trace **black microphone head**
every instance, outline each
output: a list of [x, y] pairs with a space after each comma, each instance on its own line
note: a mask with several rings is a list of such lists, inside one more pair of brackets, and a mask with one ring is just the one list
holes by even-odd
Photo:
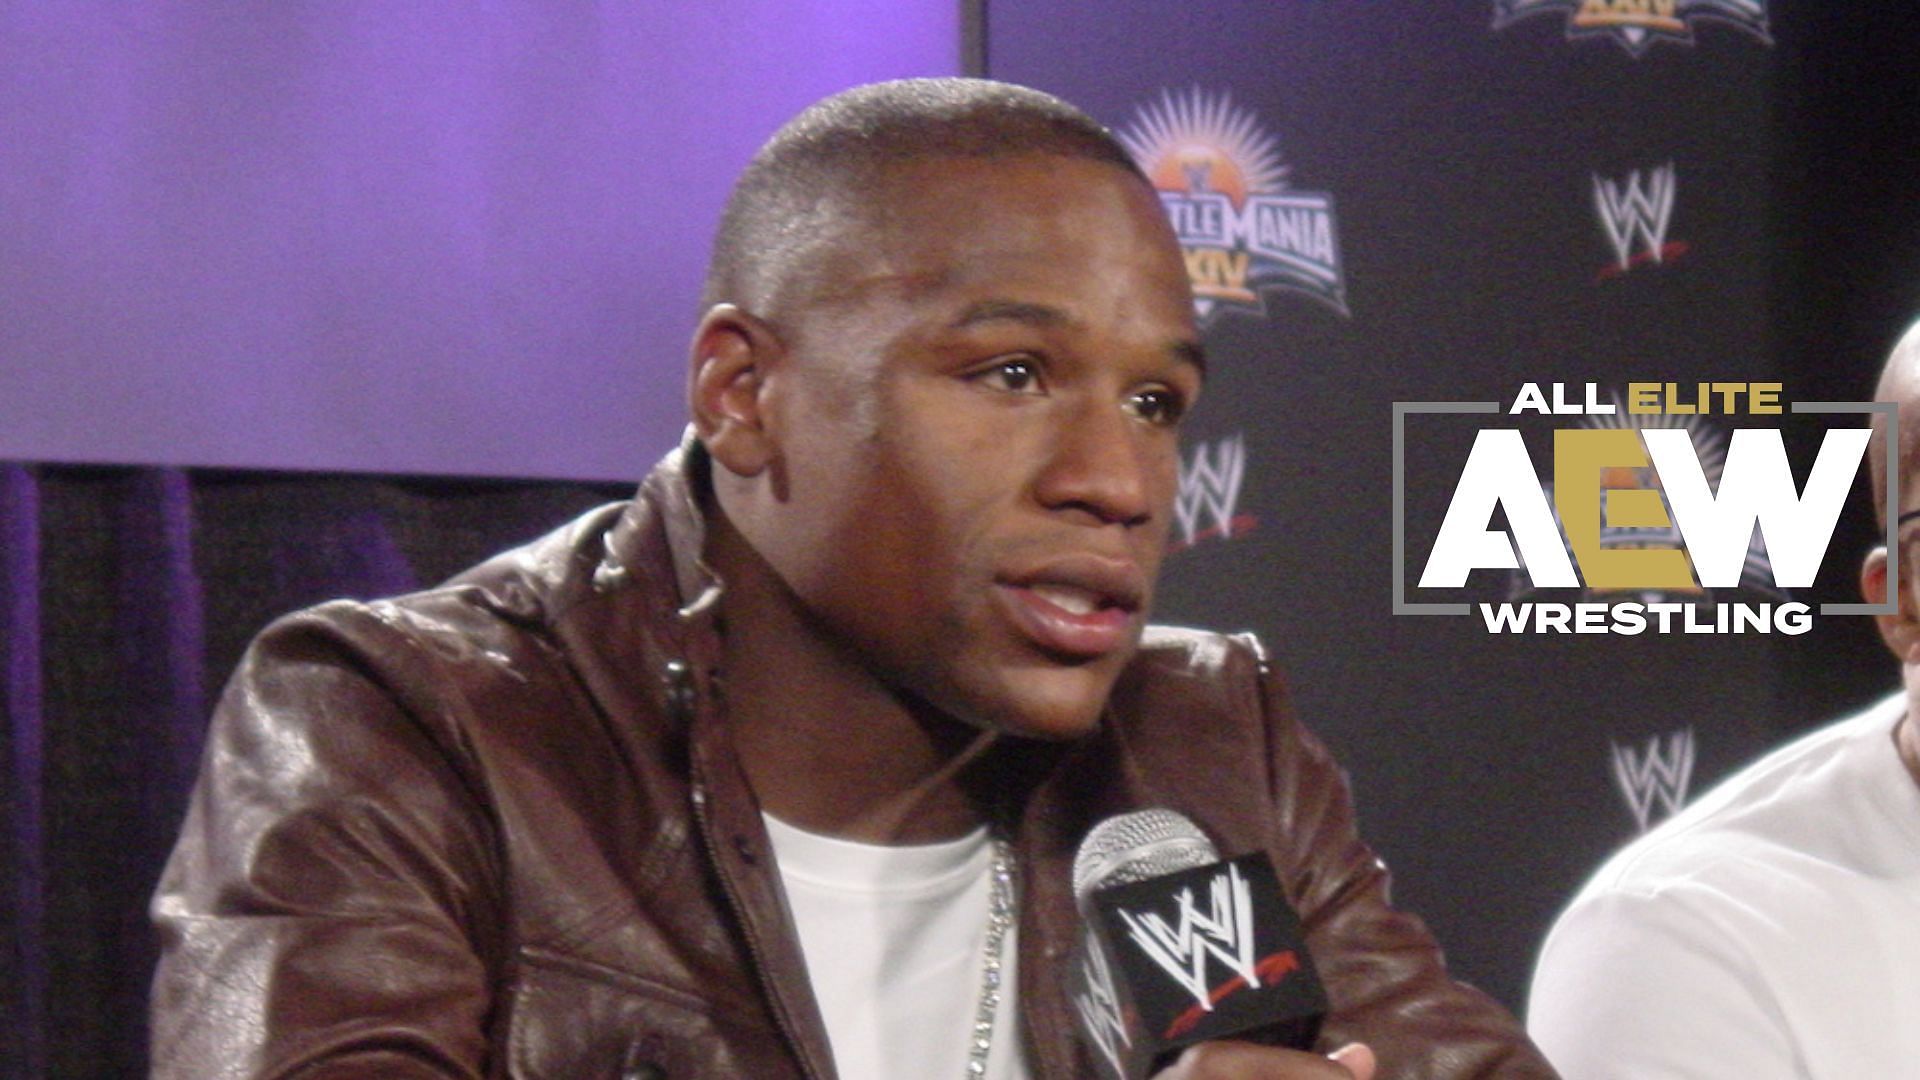
[[1091, 829], [1078, 850], [1073, 867], [1073, 893], [1081, 905], [1096, 890], [1143, 881], [1218, 862], [1218, 849], [1190, 819], [1175, 811], [1163, 808], [1150, 808], [1107, 818]]

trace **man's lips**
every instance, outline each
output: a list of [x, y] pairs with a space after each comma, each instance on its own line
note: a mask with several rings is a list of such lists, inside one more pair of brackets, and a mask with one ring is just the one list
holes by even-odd
[[1084, 659], [1098, 658], [1130, 645], [1146, 589], [1143, 574], [1129, 562], [1094, 556], [1069, 556], [1002, 577], [995, 582], [995, 595], [1016, 626], [1035, 644], [1049, 652]]

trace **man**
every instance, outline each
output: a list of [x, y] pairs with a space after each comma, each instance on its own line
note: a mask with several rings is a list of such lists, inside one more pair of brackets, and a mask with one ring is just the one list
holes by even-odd
[[1178, 423], [1204, 378], [1183, 262], [1153, 191], [1108, 133], [1067, 105], [1031, 90], [972, 80], [926, 80], [859, 88], [816, 105], [779, 132], [746, 170], [724, 215], [691, 356], [692, 440], [648, 477], [633, 505], [610, 507], [425, 594], [374, 604], [332, 604], [281, 622], [256, 641], [216, 715], [205, 773], [154, 907], [167, 943], [155, 990], [156, 1061], [162, 1075], [432, 1076], [1087, 1076], [1063, 980], [1077, 925], [1069, 865], [1086, 829], [1112, 813], [1161, 804], [1187, 813], [1229, 853], [1266, 849], [1277, 863], [1334, 1003], [1318, 1055], [1220, 1042], [1188, 1054], [1168, 1074], [1182, 1078], [1544, 1074], [1544, 1065], [1496, 1005], [1449, 980], [1421, 924], [1387, 907], [1385, 871], [1356, 837], [1339, 770], [1288, 714], [1282, 690], [1249, 640], [1144, 628], [1176, 484]]
[[[1889, 581], [1886, 549], [1870, 552], [1861, 569], [1862, 594], [1876, 604], [1896, 593], [1898, 614], [1877, 617], [1882, 637], [1902, 665], [1906, 691], [1767, 755], [1616, 855], [1590, 881], [1554, 926], [1538, 962], [1529, 1007], [1530, 1032], [1567, 1077], [1907, 1077], [1920, 1061], [1920, 973], [1920, 736], [1912, 717], [1920, 695], [1920, 554], [1903, 534], [1898, 581]], [[1900, 523], [1920, 515], [1920, 325], [1897, 346], [1879, 382], [1878, 400], [1898, 403], [1902, 415]], [[1871, 451], [1876, 509], [1885, 525], [1883, 444]]]

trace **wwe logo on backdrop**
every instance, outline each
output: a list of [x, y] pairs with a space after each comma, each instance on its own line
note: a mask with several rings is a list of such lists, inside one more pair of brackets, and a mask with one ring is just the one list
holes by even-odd
[[1235, 513], [1245, 474], [1244, 436], [1236, 434], [1211, 443], [1203, 443], [1195, 448], [1191, 458], [1181, 463], [1174, 509], [1184, 548], [1212, 535], [1230, 539], [1249, 522], [1236, 522]]
[[1210, 883], [1208, 911], [1203, 914], [1195, 905], [1192, 889], [1184, 889], [1177, 895], [1177, 920], [1172, 926], [1156, 912], [1138, 916], [1124, 910], [1119, 913], [1134, 943], [1165, 972], [1193, 995], [1201, 1010], [1212, 1011], [1213, 1001], [1205, 978], [1209, 955], [1227, 966], [1251, 988], [1260, 988], [1252, 920], [1253, 908], [1248, 885], [1234, 864], [1228, 864], [1224, 873], [1216, 875]]
[[1658, 801], [1664, 809], [1664, 816], [1671, 816], [1685, 803], [1695, 758], [1694, 734], [1691, 727], [1650, 737], [1641, 748], [1615, 743], [1610, 746], [1613, 777], [1634, 816], [1641, 832], [1648, 830], [1654, 802]]
[[1074, 1004], [1082, 1019], [1085, 1030], [1105, 1058], [1112, 1064], [1114, 1075], [1125, 1073], [1121, 1063], [1121, 1048], [1132, 1045], [1121, 1013], [1117, 994], [1108, 961], [1103, 949], [1090, 943], [1084, 951], [1083, 974], [1086, 990], [1074, 994]]
[[1633, 250], [1636, 237], [1640, 240], [1639, 260], [1661, 264], [1668, 253], [1666, 237], [1674, 206], [1677, 183], [1673, 163], [1643, 172], [1636, 168], [1624, 180], [1616, 181], [1593, 174], [1593, 191], [1595, 208], [1616, 254], [1620, 273], [1630, 270], [1636, 260]]

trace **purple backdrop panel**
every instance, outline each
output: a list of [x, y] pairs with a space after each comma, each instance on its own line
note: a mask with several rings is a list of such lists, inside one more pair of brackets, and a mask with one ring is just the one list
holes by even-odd
[[958, 7], [949, 0], [670, 4], [54, 3], [0, 1], [0, 458], [616, 479], [634, 477], [675, 438], [684, 420], [681, 372], [711, 231], [731, 178], [775, 126], [815, 98], [860, 81], [958, 71]]

